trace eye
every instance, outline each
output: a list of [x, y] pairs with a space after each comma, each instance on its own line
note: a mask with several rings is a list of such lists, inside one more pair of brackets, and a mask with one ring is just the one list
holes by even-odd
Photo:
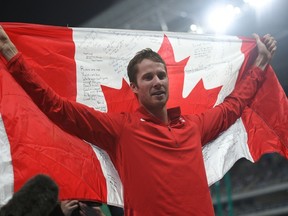
[[158, 78], [161, 80], [165, 79], [167, 76], [166, 72], [161, 72], [157, 74]]
[[153, 74], [149, 73], [147, 75], [146, 73], [143, 77], [143, 79], [148, 81], [153, 79]]

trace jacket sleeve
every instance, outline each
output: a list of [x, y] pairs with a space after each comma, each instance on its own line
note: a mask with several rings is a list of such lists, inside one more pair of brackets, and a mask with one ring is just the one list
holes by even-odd
[[236, 85], [234, 89], [231, 94], [226, 97], [222, 103], [209, 110], [208, 111], [193, 117], [197, 123], [199, 127], [200, 132], [202, 139], [202, 145], [204, 145], [208, 142], [216, 138], [219, 134], [227, 129], [239, 118], [240, 118], [245, 107], [251, 103], [257, 91], [263, 82], [265, 73], [261, 69], [257, 67], [253, 67], [245, 73], [243, 77]]
[[82, 104], [75, 102], [59, 96], [38, 74], [34, 72], [32, 68], [26, 63], [21, 53], [19, 53], [8, 62], [7, 67], [9, 71], [15, 79], [31, 98], [34, 102], [48, 117], [50, 119], [61, 128], [71, 134], [75, 135], [84, 140], [93, 144], [94, 144], [107, 151], [113, 151], [117, 135], [121, 129], [121, 123], [125, 117], [125, 114], [109, 114], [100, 112]]

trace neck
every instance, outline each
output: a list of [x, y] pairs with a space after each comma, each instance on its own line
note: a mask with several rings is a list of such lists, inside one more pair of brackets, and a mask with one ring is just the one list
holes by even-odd
[[160, 109], [159, 108], [157, 109], [148, 109], [146, 108], [147, 111], [157, 118], [162, 122], [167, 124], [169, 122], [168, 115], [167, 111], [166, 106]]

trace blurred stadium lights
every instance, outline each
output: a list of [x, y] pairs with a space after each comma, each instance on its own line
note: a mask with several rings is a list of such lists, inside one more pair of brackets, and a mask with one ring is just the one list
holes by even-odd
[[227, 5], [219, 5], [212, 8], [210, 12], [209, 10], [208, 20], [208, 24], [210, 29], [215, 33], [225, 33], [226, 29], [232, 24], [236, 17], [237, 18], [241, 13], [241, 9], [230, 4], [225, 4]]
[[197, 24], [191, 24], [190, 27], [190, 31], [191, 33], [202, 34], [204, 33], [202, 28], [201, 27], [196, 25]]
[[272, 0], [243, 0], [243, 1], [256, 9], [258, 9], [268, 6], [271, 1]]
[[[258, 10], [260, 10], [268, 6], [271, 1], [272, 0], [243, 0], [243, 3], [237, 6], [235, 6], [231, 4], [220, 4], [216, 5], [216, 4], [212, 5], [208, 11], [207, 10], [206, 22], [207, 22], [205, 30], [206, 30], [206, 33], [225, 34], [228, 29], [232, 24], [235, 20], [241, 16], [245, 16], [244, 12], [247, 12], [248, 7], [255, 10], [255, 12], [262, 12]], [[191, 32], [194, 33], [198, 33], [197, 30], [193, 24], [190, 27]], [[200, 33], [203, 33], [203, 29], [202, 32]]]

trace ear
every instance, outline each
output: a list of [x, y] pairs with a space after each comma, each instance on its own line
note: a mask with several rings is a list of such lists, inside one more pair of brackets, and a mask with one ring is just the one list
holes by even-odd
[[133, 93], [137, 94], [138, 92], [138, 86], [133, 82], [131, 82], [130, 85], [130, 87], [133, 92]]

